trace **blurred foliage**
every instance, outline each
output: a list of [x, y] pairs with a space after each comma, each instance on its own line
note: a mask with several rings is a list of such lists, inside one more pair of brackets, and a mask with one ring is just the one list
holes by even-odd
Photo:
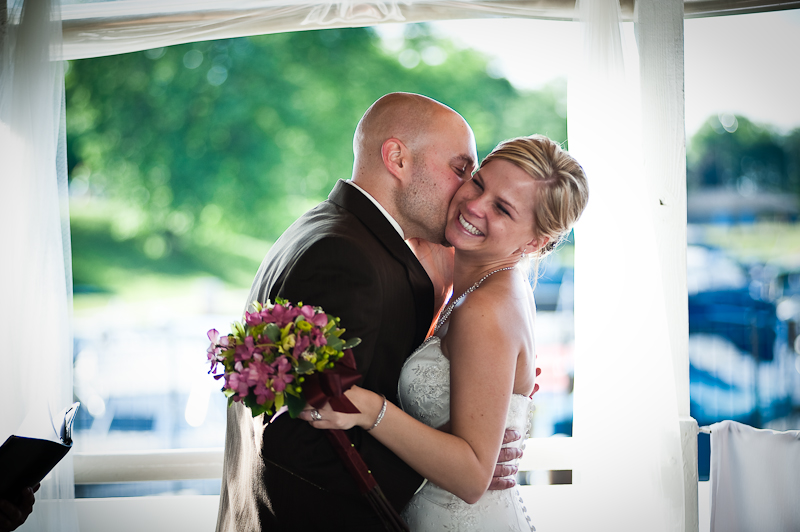
[[[231, 235], [247, 235], [260, 239], [256, 252], [263, 257], [265, 241], [273, 241], [299, 215], [325, 197], [337, 179], [350, 177], [352, 164], [352, 135], [359, 118], [374, 100], [391, 91], [410, 91], [428, 95], [457, 109], [474, 128], [481, 157], [503, 138], [542, 132], [559, 141], [566, 141], [565, 86], [557, 84], [536, 92], [518, 92], [505, 80], [487, 75], [488, 59], [474, 51], [456, 49], [450, 42], [431, 35], [425, 25], [408, 25], [404, 47], [393, 52], [383, 48], [381, 38], [370, 28], [300, 32], [187, 44], [161, 49], [71, 62], [66, 78], [68, 153], [73, 209], [75, 273], [77, 282], [106, 284], [96, 272], [102, 258], [93, 254], [103, 249], [131, 268], [162, 268], [164, 272], [204, 270], [237, 283], [208, 257], [214, 245], [231, 240]], [[254, 253], [229, 245], [229, 253], [249, 256]], [[157, 264], [174, 256], [173, 266]]]
[[690, 194], [692, 189], [721, 187], [737, 189], [747, 194], [757, 191], [778, 192], [787, 192], [800, 195], [800, 128], [785, 136], [766, 126], [758, 125], [741, 116], [723, 115], [709, 118], [692, 138], [687, 151], [687, 178]]

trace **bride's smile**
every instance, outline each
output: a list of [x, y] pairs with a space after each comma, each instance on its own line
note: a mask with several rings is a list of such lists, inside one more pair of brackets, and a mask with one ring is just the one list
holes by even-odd
[[511, 162], [503, 160], [494, 160], [483, 166], [470, 181], [464, 183], [456, 193], [450, 205], [446, 233], [447, 240], [459, 251], [480, 251], [489, 260], [503, 259], [526, 250], [533, 251], [536, 238], [534, 216], [534, 190], [536, 183], [526, 172]]

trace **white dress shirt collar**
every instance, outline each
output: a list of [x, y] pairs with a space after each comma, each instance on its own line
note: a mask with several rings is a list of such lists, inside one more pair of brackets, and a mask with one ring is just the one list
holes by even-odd
[[385, 209], [375, 198], [362, 188], [350, 180], [344, 181], [349, 184], [358, 190], [366, 196], [379, 210], [396, 230], [402, 239], [405, 240], [403, 228], [399, 224]]

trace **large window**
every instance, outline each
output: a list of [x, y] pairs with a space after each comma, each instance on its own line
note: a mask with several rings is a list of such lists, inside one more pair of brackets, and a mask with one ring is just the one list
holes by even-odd
[[[351, 176], [353, 127], [365, 109], [382, 94], [397, 90], [425, 93], [458, 109], [474, 128], [481, 157], [504, 138], [542, 131], [561, 143], [566, 140], [565, 81], [547, 79], [537, 88], [516, 88], [506, 79], [492, 58], [455, 44], [445, 35], [428, 25], [406, 25], [379, 32], [372, 29], [328, 30], [195, 43], [110, 57], [72, 61], [67, 72], [67, 112], [75, 299], [75, 395], [83, 404], [77, 424], [76, 451], [101, 452], [224, 446], [226, 403], [219, 386], [207, 373], [205, 332], [212, 327], [224, 332], [245, 308], [250, 283], [269, 246], [296, 217], [325, 197], [337, 179]], [[569, 416], [569, 355], [555, 344], [569, 337], [570, 324], [550, 314], [572, 304], [561, 280], [569, 277], [571, 250], [569, 245], [544, 265], [539, 287], [544, 343], [540, 349], [546, 368], [541, 397], [551, 395], [554, 382], [563, 397], [540, 409], [539, 435], [551, 435]], [[193, 490], [213, 494], [219, 483], [167, 483], [144, 486], [79, 487], [78, 496], [127, 495]]]

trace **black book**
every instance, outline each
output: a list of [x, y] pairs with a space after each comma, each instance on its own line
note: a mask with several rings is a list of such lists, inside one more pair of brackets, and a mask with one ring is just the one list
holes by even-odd
[[72, 447], [72, 427], [75, 415], [81, 403], [77, 402], [64, 410], [58, 419], [61, 427], [57, 430], [53, 424], [54, 439], [27, 437], [12, 435], [0, 447], [0, 498], [7, 498], [16, 496], [22, 489], [36, 485], [53, 469]]

